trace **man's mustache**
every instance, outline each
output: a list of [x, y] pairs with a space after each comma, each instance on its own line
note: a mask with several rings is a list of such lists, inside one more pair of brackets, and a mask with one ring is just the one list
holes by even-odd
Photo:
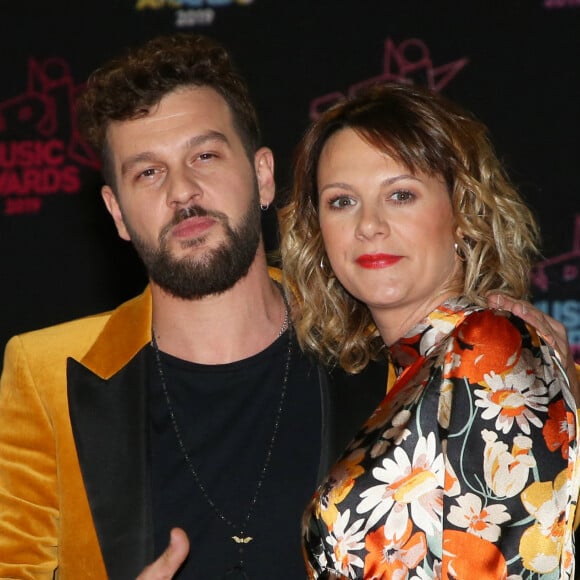
[[175, 214], [173, 219], [170, 225], [176, 225], [188, 218], [195, 217], [206, 217], [210, 215], [210, 212], [202, 207], [197, 205], [193, 205], [186, 208], [182, 208]]

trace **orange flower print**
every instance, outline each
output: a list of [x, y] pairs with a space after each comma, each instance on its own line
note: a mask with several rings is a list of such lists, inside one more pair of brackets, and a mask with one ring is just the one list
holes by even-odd
[[414, 362], [418, 355], [416, 345], [417, 341], [420, 341], [418, 352], [427, 354], [441, 342], [442, 338], [446, 336], [459, 324], [464, 320], [466, 313], [458, 304], [454, 305], [448, 304], [442, 306], [438, 309], [430, 314], [423, 322], [416, 325], [410, 333], [399, 341], [393, 347], [393, 352], [400, 366], [408, 366]]
[[563, 458], [568, 458], [569, 444], [574, 438], [574, 434], [570, 432], [569, 425], [574, 423], [574, 417], [572, 413], [566, 410], [564, 400], [561, 399], [548, 406], [548, 418], [542, 430], [543, 435], [547, 446], [551, 451], [555, 451], [561, 447], [561, 453]]
[[365, 547], [368, 553], [365, 559], [364, 568], [364, 576], [365, 580], [383, 579], [404, 580], [408, 577], [409, 570], [415, 568], [425, 558], [427, 551], [426, 537], [422, 531], [411, 535], [413, 524], [409, 521], [402, 535], [398, 536], [390, 531], [386, 526], [382, 526], [372, 533], [367, 534], [365, 541]]
[[389, 421], [402, 405], [401, 401], [397, 398], [388, 395], [373, 412], [364, 424], [364, 432], [369, 433], [382, 428], [387, 425]]
[[507, 434], [512, 429], [514, 422], [525, 435], [530, 435], [530, 423], [538, 427], [542, 427], [542, 421], [533, 411], [545, 412], [549, 400], [547, 387], [525, 370], [521, 371], [509, 373], [505, 376], [492, 372], [484, 376], [487, 388], [475, 390], [475, 394], [478, 398], [475, 403], [476, 406], [484, 409], [481, 416], [486, 420], [496, 418], [495, 429]]
[[425, 384], [429, 377], [429, 369], [420, 369], [415, 373], [407, 373], [400, 376], [395, 383], [387, 395], [365, 423], [364, 428], [365, 432], [369, 433], [382, 428], [388, 425], [393, 417], [404, 407], [410, 405], [419, 398], [421, 397], [422, 391], [421, 387]]
[[471, 533], [453, 530], [443, 530], [443, 557], [441, 575], [442, 580], [507, 580], [507, 566], [504, 556], [496, 545]]
[[364, 456], [364, 452], [360, 449], [352, 452], [345, 458], [336, 464], [332, 469], [323, 487], [319, 492], [319, 500], [316, 504], [318, 514], [324, 521], [329, 528], [332, 528], [334, 522], [338, 515], [338, 511], [336, 505], [343, 501], [354, 485], [356, 478], [365, 471], [359, 464]]
[[[450, 366], [458, 367], [461, 376], [469, 376], [472, 383], [478, 383], [482, 381], [485, 375], [493, 371], [498, 372], [504, 372], [512, 368], [518, 361], [521, 354], [521, 334], [505, 316], [497, 311], [485, 310], [470, 314], [458, 328], [458, 335], [453, 347], [453, 351], [449, 353], [447, 363], [450, 364], [452, 360], [460, 359], [461, 363], [457, 366], [457, 361]], [[493, 336], [493, 343], [489, 340]], [[497, 348], [498, 343], [501, 347]]]

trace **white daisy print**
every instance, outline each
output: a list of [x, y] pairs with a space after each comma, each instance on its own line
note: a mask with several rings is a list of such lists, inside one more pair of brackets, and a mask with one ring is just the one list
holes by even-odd
[[456, 498], [457, 506], [451, 506], [448, 516], [449, 522], [458, 527], [465, 529], [469, 532], [483, 539], [493, 542], [498, 540], [501, 530], [499, 525], [510, 520], [511, 518], [504, 505], [499, 504], [483, 506], [481, 498], [473, 493], [468, 493]]
[[512, 428], [514, 420], [523, 433], [530, 434], [530, 423], [538, 427], [542, 427], [542, 421], [533, 411], [546, 412], [546, 406], [549, 400], [547, 395], [548, 389], [531, 374], [525, 371], [509, 374], [505, 377], [492, 372], [483, 376], [488, 388], [475, 390], [475, 394], [478, 398], [474, 404], [478, 407], [483, 408], [482, 418], [486, 420], [496, 418], [495, 426], [497, 430], [507, 434]]
[[350, 510], [348, 509], [337, 517], [332, 528], [331, 534], [327, 538], [328, 544], [332, 547], [334, 564], [337, 571], [350, 577], [355, 573], [353, 567], [363, 568], [364, 564], [363, 560], [353, 552], [364, 548], [364, 544], [365, 528], [361, 529], [364, 521], [362, 518], [355, 521], [349, 528]]
[[357, 513], [366, 513], [372, 510], [367, 523], [370, 528], [389, 512], [384, 526], [394, 531], [406, 530], [410, 513], [415, 524], [429, 535], [435, 533], [442, 511], [442, 497], [445, 471], [443, 453], [436, 453], [436, 441], [434, 432], [425, 437], [420, 437], [414, 450], [412, 462], [410, 461], [405, 451], [400, 447], [394, 450], [393, 457], [382, 460], [382, 467], [377, 467], [372, 470], [373, 477], [381, 483], [366, 490], [361, 495], [362, 500], [357, 507]]

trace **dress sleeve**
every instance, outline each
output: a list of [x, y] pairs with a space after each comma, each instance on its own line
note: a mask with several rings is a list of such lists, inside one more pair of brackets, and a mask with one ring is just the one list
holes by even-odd
[[518, 319], [490, 311], [480, 311], [468, 317], [457, 329], [444, 361], [439, 423], [445, 430], [444, 446], [446, 465], [443, 517], [442, 577], [476, 577], [480, 580], [516, 575], [528, 579], [543, 574], [556, 574], [560, 578], [568, 578], [573, 568], [572, 544], [574, 511], [578, 492], [576, 457], [576, 409], [564, 371], [548, 346], [542, 343], [537, 334]]
[[54, 434], [49, 417], [34, 382], [20, 338], [15, 337], [7, 344], [3, 372], [0, 381], [0, 578], [51, 580], [57, 567], [57, 527], [59, 514], [58, 505]]

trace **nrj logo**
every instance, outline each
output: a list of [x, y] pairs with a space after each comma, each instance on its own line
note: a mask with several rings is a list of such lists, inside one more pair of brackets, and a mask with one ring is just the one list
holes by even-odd
[[100, 166], [95, 154], [79, 135], [73, 113], [73, 103], [77, 91], [66, 62], [56, 57], [41, 62], [31, 59], [28, 65], [28, 81], [26, 89], [22, 94], [0, 102], [0, 195], [4, 200], [3, 214], [8, 215], [39, 212], [46, 196], [61, 194], [76, 194], [80, 189], [79, 166], [87, 166], [95, 169]]
[[[434, 66], [428, 47], [421, 39], [408, 39], [402, 42], [397, 46], [393, 40], [387, 39], [384, 46], [383, 71], [378, 75], [351, 85], [346, 92], [348, 96], [354, 95], [364, 87], [383, 81], [394, 81], [412, 83], [428, 86], [430, 89], [438, 91], [447, 85], [468, 62], [468, 58], [463, 58], [438, 66]], [[343, 92], [334, 92], [318, 97], [311, 101], [310, 110], [310, 118], [314, 120], [325, 110], [333, 104], [346, 96]]]
[[176, 9], [176, 17], [175, 26], [179, 28], [192, 27], [200, 25], [210, 26], [214, 21], [216, 14], [214, 8], [228, 7], [234, 5], [248, 5], [252, 4], [254, 0], [137, 0], [136, 10], [157, 10], [165, 8]]

